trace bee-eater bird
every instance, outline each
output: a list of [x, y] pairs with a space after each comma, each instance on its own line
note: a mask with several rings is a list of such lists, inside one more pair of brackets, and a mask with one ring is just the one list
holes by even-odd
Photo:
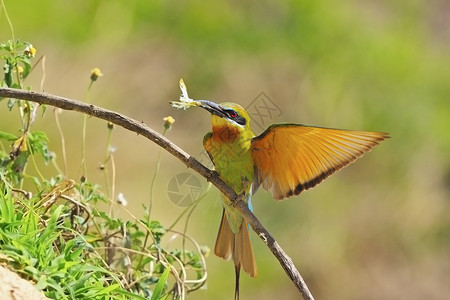
[[[271, 191], [274, 198], [279, 200], [300, 194], [304, 190], [314, 187], [330, 175], [346, 166], [369, 151], [381, 141], [389, 137], [387, 133], [378, 132], [341, 130], [286, 123], [270, 125], [260, 136], [255, 136], [250, 126], [250, 116], [239, 104], [227, 103], [216, 104], [210, 101], [191, 99], [195, 106], [200, 106], [212, 114], [212, 131], [205, 135], [203, 144], [222, 180], [239, 195], [243, 194], [248, 207], [252, 211], [251, 198], [261, 184], [264, 189]], [[233, 206], [228, 198], [222, 195], [224, 209], [214, 250], [216, 255], [227, 260], [233, 258], [236, 276], [235, 299], [239, 299], [239, 277], [241, 268], [252, 277], [257, 277], [257, 269], [249, 234], [249, 226], [239, 211]]]

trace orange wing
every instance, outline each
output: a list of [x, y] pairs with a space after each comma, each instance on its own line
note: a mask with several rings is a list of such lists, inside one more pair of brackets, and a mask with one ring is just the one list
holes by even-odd
[[274, 198], [279, 200], [299, 194], [303, 191], [313, 187], [335, 172], [346, 166], [369, 151], [381, 141], [389, 137], [386, 133], [376, 132], [341, 130], [307, 126], [295, 124], [274, 124], [259, 136], [253, 138], [251, 146], [253, 159], [255, 164], [254, 192], [262, 184], [263, 188], [272, 192]]

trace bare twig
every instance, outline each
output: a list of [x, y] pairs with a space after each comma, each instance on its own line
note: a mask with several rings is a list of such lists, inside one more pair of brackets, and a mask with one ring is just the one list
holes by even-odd
[[236, 193], [221, 180], [216, 172], [209, 169], [204, 166], [194, 158], [159, 133], [150, 128], [142, 122], [137, 121], [119, 113], [93, 105], [54, 95], [29, 91], [5, 88], [0, 88], [0, 97], [21, 99], [57, 107], [66, 110], [73, 110], [111, 122], [124, 128], [143, 136], [152, 141], [167, 151], [180, 160], [188, 167], [192, 169], [201, 175], [214, 185], [226, 196], [231, 200], [257, 234], [265, 243], [279, 261], [284, 270], [300, 292], [305, 300], [310, 300], [314, 299], [307, 286], [291, 259], [259, 221]]

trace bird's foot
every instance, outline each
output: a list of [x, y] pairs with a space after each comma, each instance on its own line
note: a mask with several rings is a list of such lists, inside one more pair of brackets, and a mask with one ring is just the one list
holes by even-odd
[[236, 201], [232, 201], [229, 203], [231, 204], [229, 205], [234, 207], [239, 201], [243, 201], [245, 199], [246, 195], [246, 194], [247, 193], [243, 192], [239, 194], [235, 200]]

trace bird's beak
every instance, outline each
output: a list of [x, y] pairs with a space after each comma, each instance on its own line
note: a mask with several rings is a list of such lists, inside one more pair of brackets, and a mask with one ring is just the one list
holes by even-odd
[[226, 114], [222, 106], [219, 105], [213, 102], [205, 100], [199, 100], [197, 101], [201, 104], [199, 106], [203, 108], [209, 112], [214, 115], [216, 115], [222, 118], [226, 117]]

